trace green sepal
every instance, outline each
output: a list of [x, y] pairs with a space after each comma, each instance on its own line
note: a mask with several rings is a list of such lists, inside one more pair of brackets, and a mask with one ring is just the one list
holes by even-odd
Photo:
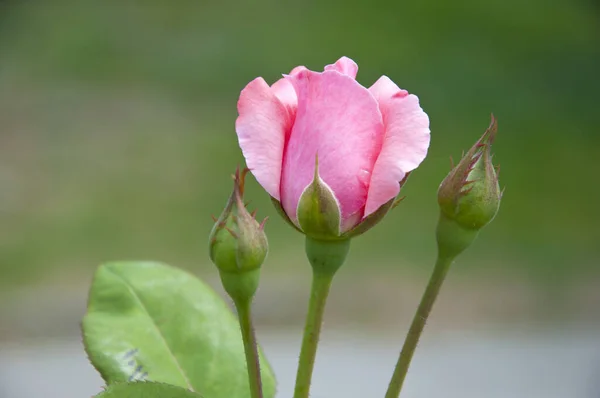
[[279, 201], [273, 197], [271, 197], [271, 201], [273, 205], [278, 213], [284, 220], [287, 223], [297, 231], [303, 234], [305, 233], [296, 225], [294, 223], [289, 217], [283, 208], [280, 201]]
[[381, 206], [374, 212], [365, 218], [357, 225], [353, 228], [342, 234], [341, 238], [352, 238], [361, 235], [366, 232], [372, 228], [381, 221], [390, 210], [394, 207], [394, 203], [396, 202], [396, 197], [387, 202]]
[[306, 188], [300, 197], [297, 210], [298, 222], [302, 230], [306, 235], [316, 239], [339, 239], [340, 235], [341, 212], [339, 203], [330, 187], [319, 177], [318, 168], [318, 156], [315, 162], [315, 169], [313, 181]]
[[[395, 197], [382, 205], [374, 212], [366, 217], [358, 224], [351, 229], [342, 234], [342, 238], [353, 238], [363, 234], [379, 223], [387, 214], [391, 210], [395, 208], [405, 197]], [[402, 188], [406, 182], [411, 173], [409, 171], [399, 183], [400, 188]]]

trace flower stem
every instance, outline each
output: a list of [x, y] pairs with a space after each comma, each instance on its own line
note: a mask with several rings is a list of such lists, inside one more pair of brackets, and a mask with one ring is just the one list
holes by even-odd
[[304, 331], [294, 392], [294, 398], [308, 398], [310, 389], [312, 376], [320, 334], [326, 302], [334, 276], [339, 268], [343, 263], [349, 250], [350, 241], [322, 241], [306, 237], [306, 253], [313, 270], [313, 274], [309, 304]]
[[449, 268], [455, 257], [438, 255], [435, 267], [425, 291], [422, 297], [418, 308], [415, 314], [402, 349], [386, 394], [384, 398], [397, 398], [401, 391], [402, 386], [409, 368], [411, 360], [425, 325]]
[[239, 299], [234, 301], [238, 315], [245, 352], [248, 373], [250, 390], [252, 398], [263, 398], [261, 375], [260, 372], [260, 366], [257, 343], [251, 315], [251, 309], [252, 299], [239, 300]]
[[319, 339], [325, 306], [334, 274], [328, 274], [316, 271], [313, 271], [313, 277], [311, 289], [309, 305], [305, 326], [296, 379], [294, 398], [308, 398], [309, 392]]

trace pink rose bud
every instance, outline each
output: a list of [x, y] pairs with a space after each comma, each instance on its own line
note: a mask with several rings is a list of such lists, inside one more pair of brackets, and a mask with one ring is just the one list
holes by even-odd
[[420, 107], [418, 98], [401, 89], [384, 75], [367, 89], [355, 80], [358, 67], [350, 58], [342, 57], [335, 64], [326, 66], [324, 72], [315, 72], [299, 66], [270, 86], [260, 77], [247, 84], [240, 94], [236, 127], [239, 143], [249, 168], [257, 180], [270, 195], [283, 216], [298, 230], [316, 238], [343, 239], [361, 234], [377, 223], [391, 207], [401, 188], [401, 183], [425, 158], [430, 140], [429, 119]]

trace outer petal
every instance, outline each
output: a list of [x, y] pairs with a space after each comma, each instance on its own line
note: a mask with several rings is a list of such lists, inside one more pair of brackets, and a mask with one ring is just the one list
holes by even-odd
[[348, 76], [355, 79], [358, 71], [358, 65], [351, 59], [347, 57], [343, 56], [334, 64], [327, 65], [324, 69], [326, 71], [331, 71], [333, 70]]
[[418, 167], [426, 155], [430, 140], [429, 119], [427, 115], [420, 107], [418, 98], [414, 95], [410, 95], [404, 90], [399, 89], [389, 78], [383, 76], [369, 89], [378, 101], [385, 125], [385, 136], [381, 153], [375, 165], [371, 180], [364, 216], [368, 216], [399, 193], [400, 189], [400, 181], [405, 177], [406, 173]]
[[286, 133], [291, 129], [292, 123], [290, 116], [286, 108], [276, 96], [266, 82], [261, 78], [256, 78], [247, 85], [241, 92], [237, 107], [239, 115], [236, 121], [236, 130], [240, 147], [246, 160], [247, 165], [257, 180], [270, 195], [276, 199], [280, 200], [280, 185], [283, 153]]
[[318, 152], [320, 177], [333, 191], [341, 206], [342, 222], [358, 212], [362, 215], [367, 196], [368, 186], [376, 159], [381, 149], [383, 137], [383, 121], [377, 103], [368, 90], [348, 76], [332, 71], [320, 73], [304, 71], [290, 78], [298, 97], [298, 108], [295, 122], [287, 144], [283, 162], [281, 193], [282, 206], [293, 221], [297, 222], [296, 211], [299, 199], [306, 186], [311, 183], [314, 173], [315, 158]]

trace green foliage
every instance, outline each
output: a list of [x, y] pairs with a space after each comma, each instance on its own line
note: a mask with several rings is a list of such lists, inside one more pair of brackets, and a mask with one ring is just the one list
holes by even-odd
[[[84, 344], [90, 360], [108, 384], [132, 381], [150, 381], [167, 383], [186, 388], [210, 398], [250, 397], [244, 351], [238, 322], [224, 302], [207, 285], [182, 270], [157, 263], [147, 262], [115, 262], [100, 266], [95, 275], [90, 293], [87, 313], [83, 321]], [[275, 380], [272, 372], [263, 355], [261, 362], [265, 397], [272, 398], [275, 392]]]
[[145, 382], [135, 382], [131, 383], [121, 383], [110, 386], [102, 393], [96, 396], [95, 398], [203, 398], [198, 394], [190, 391], [184, 388], [163, 383]]

